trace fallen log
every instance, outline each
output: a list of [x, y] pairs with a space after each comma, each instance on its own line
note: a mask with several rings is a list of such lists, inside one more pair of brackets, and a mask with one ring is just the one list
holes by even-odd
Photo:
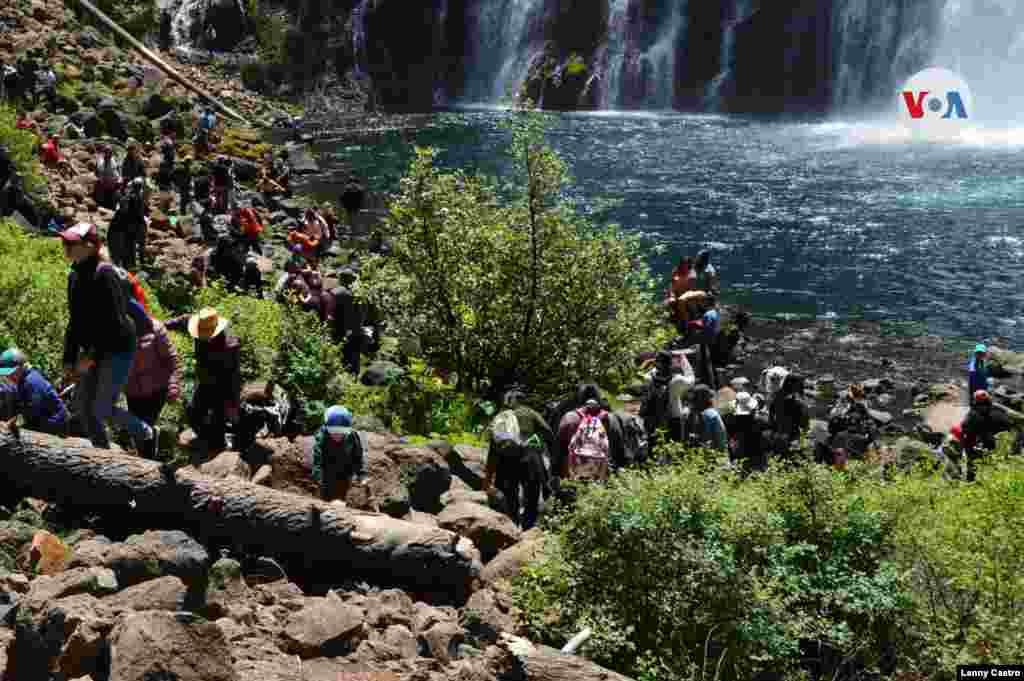
[[236, 479], [211, 479], [191, 467], [175, 469], [115, 450], [95, 450], [86, 440], [60, 438], [22, 430], [19, 435], [0, 431], [0, 475], [30, 496], [101, 514], [131, 514], [133, 524], [171, 519], [178, 529], [227, 538], [269, 556], [287, 559], [300, 556], [303, 566], [320, 574], [333, 574], [340, 580], [362, 575], [376, 583], [394, 584], [460, 599], [480, 571], [479, 553], [471, 541], [439, 528], [408, 522], [370, 511], [360, 511]]
[[498, 678], [513, 678], [523, 681], [634, 681], [629, 678], [604, 668], [583, 658], [574, 655], [563, 653], [556, 649], [536, 644], [519, 637], [503, 633], [498, 642], [503, 654], [500, 664], [503, 674]]

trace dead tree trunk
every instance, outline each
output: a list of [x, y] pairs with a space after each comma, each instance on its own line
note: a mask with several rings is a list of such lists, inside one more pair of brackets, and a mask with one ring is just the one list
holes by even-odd
[[191, 467], [173, 470], [116, 450], [95, 450], [85, 440], [57, 438], [23, 430], [19, 437], [0, 431], [0, 476], [31, 496], [103, 514], [130, 514], [142, 521], [172, 518], [180, 530], [216, 528], [216, 535], [227, 536], [266, 555], [288, 559], [298, 556], [308, 569], [333, 574], [341, 581], [352, 575], [368, 576], [379, 582], [407, 585], [414, 590], [448, 593], [458, 599], [480, 571], [479, 553], [472, 542], [449, 531], [397, 519], [375, 512], [359, 511], [233, 479], [210, 479]]
[[527, 640], [506, 633], [502, 634], [499, 644], [504, 654], [500, 664], [502, 672], [499, 678], [513, 678], [519, 681], [634, 681], [629, 678], [604, 668], [581, 657], [564, 653], [549, 647], [535, 644]]

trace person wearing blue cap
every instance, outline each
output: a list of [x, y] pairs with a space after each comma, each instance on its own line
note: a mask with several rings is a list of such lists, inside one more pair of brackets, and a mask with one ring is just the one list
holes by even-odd
[[0, 395], [14, 407], [6, 417], [23, 415], [25, 428], [55, 435], [66, 436], [68, 427], [69, 415], [62, 399], [49, 381], [36, 369], [30, 366], [24, 353], [14, 347], [0, 354]]
[[988, 391], [991, 386], [990, 371], [987, 360], [988, 356], [987, 348], [983, 343], [978, 343], [975, 347], [971, 358], [968, 365], [968, 393], [970, 397], [970, 405], [974, 406], [974, 396], [977, 391]]
[[352, 428], [352, 414], [346, 407], [335, 405], [325, 411], [324, 424], [315, 434], [313, 450], [312, 475], [319, 485], [321, 499], [328, 502], [336, 500], [344, 501], [354, 478], [362, 483], [367, 477], [366, 457], [359, 434]]

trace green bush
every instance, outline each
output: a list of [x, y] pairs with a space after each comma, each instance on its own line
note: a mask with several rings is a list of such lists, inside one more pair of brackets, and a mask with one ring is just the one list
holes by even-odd
[[8, 151], [20, 175], [23, 179], [27, 190], [31, 192], [41, 187], [44, 181], [37, 155], [35, 150], [38, 140], [32, 132], [15, 129], [16, 111], [5, 103], [0, 103], [0, 142]]
[[572, 511], [559, 517], [553, 543], [541, 561], [529, 567], [514, 588], [530, 636], [559, 646], [586, 625], [595, 631], [587, 653], [602, 665], [644, 680], [705, 678], [748, 679], [762, 671], [790, 675], [818, 663], [826, 678], [851, 678], [854, 671], [875, 668], [886, 655], [898, 615], [910, 603], [899, 572], [886, 558], [892, 551], [892, 522], [886, 512], [867, 509], [864, 500], [850, 494], [844, 479], [827, 469], [809, 464], [741, 481], [729, 469], [705, 465], [709, 457], [696, 455], [654, 473], [626, 472], [606, 486], [583, 493]]
[[442, 172], [433, 165], [434, 151], [420, 148], [385, 223], [393, 239], [393, 254], [386, 259], [370, 257], [364, 266], [364, 293], [389, 312], [389, 324], [400, 337], [417, 341], [428, 364], [455, 372], [461, 389], [478, 390], [484, 381], [501, 384], [518, 381], [540, 394], [556, 394], [583, 379], [604, 379], [610, 371], [627, 366], [655, 323], [652, 311], [652, 282], [639, 255], [639, 242], [613, 228], [597, 230], [575, 213], [562, 194], [568, 180], [564, 163], [542, 142], [541, 125], [531, 112], [513, 114], [511, 156], [518, 174], [509, 181], [520, 188], [509, 203], [501, 200], [495, 182], [460, 172]]

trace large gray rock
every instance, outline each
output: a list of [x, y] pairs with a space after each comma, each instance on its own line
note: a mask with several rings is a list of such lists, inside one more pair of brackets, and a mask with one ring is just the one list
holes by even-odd
[[102, 604], [117, 613], [137, 611], [150, 611], [157, 610], [174, 612], [185, 609], [187, 587], [181, 579], [175, 576], [167, 576], [149, 580], [135, 585], [102, 599]]
[[504, 549], [520, 540], [521, 532], [508, 516], [482, 505], [468, 501], [463, 501], [446, 506], [437, 518], [440, 527], [457, 533], [472, 540], [480, 551], [482, 560], [487, 562]]
[[330, 592], [327, 597], [316, 597], [307, 599], [307, 605], [301, 610], [291, 615], [286, 623], [283, 635], [284, 645], [287, 652], [306, 658], [344, 654], [351, 652], [366, 633], [364, 624], [365, 616], [364, 611], [357, 607], [345, 604], [336, 594]]
[[159, 530], [131, 536], [123, 543], [113, 543], [101, 538], [83, 541], [77, 545], [69, 567], [90, 566], [100, 566], [112, 568], [122, 586], [128, 586], [161, 576], [177, 576], [190, 587], [205, 586], [209, 555], [203, 546], [183, 532], [175, 530], [169, 531]]
[[386, 454], [399, 465], [401, 479], [409, 489], [412, 506], [416, 510], [436, 514], [442, 510], [441, 497], [449, 489], [452, 479], [452, 474], [445, 459], [434, 448], [401, 446], [391, 448]]
[[152, 611], [129, 614], [110, 633], [110, 681], [141, 681], [145, 679], [173, 679], [177, 681], [240, 681], [232, 663], [232, 654], [222, 630], [213, 623], [206, 622], [189, 613], [172, 613]]

